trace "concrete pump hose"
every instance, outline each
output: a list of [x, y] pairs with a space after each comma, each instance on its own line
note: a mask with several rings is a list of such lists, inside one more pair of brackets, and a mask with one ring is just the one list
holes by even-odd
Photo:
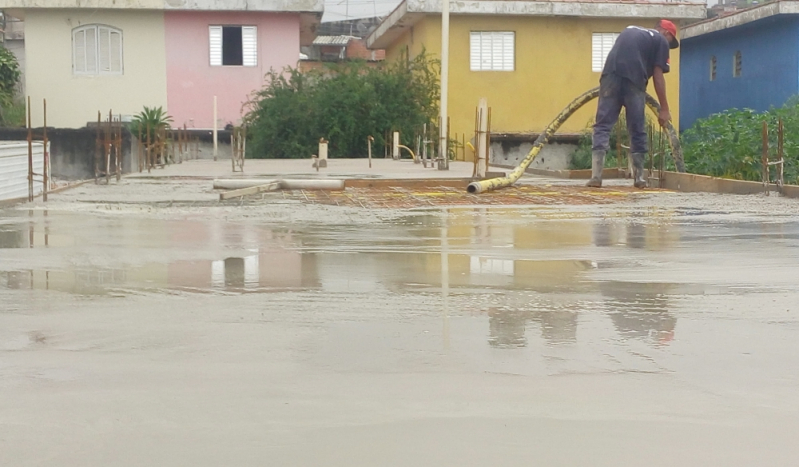
[[[597, 87], [586, 92], [571, 102], [546, 128], [535, 141], [529, 153], [509, 175], [503, 177], [473, 182], [468, 185], [467, 189], [468, 193], [480, 193], [506, 187], [515, 183], [524, 173], [527, 168], [535, 159], [542, 148], [565, 121], [584, 105], [599, 96], [599, 88]], [[667, 128], [670, 143], [672, 147], [672, 153], [675, 159], [676, 166], [679, 172], [684, 172], [684, 167], [681, 148], [678, 135], [669, 121]], [[646, 98], [647, 104], [653, 112], [658, 113], [660, 108], [656, 100], [647, 94]]]

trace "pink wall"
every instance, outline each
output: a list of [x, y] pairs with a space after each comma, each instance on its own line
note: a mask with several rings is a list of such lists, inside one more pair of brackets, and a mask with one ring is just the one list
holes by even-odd
[[[281, 70], [287, 66], [297, 67], [300, 49], [299, 14], [245, 12], [165, 12], [165, 28], [167, 71], [167, 92], [168, 110], [176, 126], [185, 124], [190, 128], [213, 128], [213, 95], [218, 97], [218, 123], [221, 128], [229, 122], [237, 125], [243, 114], [242, 105], [247, 101], [250, 94], [262, 87], [265, 74], [271, 69]], [[236, 67], [210, 66], [209, 47], [209, 25], [233, 25], [258, 26], [258, 65], [254, 67]]]

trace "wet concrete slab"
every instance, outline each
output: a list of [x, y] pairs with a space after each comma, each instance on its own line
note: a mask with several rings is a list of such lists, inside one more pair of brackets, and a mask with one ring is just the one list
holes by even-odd
[[[128, 178], [207, 178], [253, 177], [320, 178], [371, 179], [391, 178], [395, 179], [464, 178], [472, 177], [474, 170], [474, 162], [450, 161], [449, 170], [438, 170], [431, 162], [426, 166], [409, 159], [396, 160], [383, 158], [381, 154], [381, 158], [374, 158], [370, 168], [368, 159], [329, 159], [327, 167], [318, 170], [312, 166], [312, 159], [246, 159], [243, 171], [234, 171], [230, 160], [191, 160], [144, 172], [130, 174]], [[508, 169], [496, 169], [504, 173]]]
[[161, 185], [145, 181], [114, 194], [108, 187], [87, 186], [55, 196], [47, 206], [37, 204], [0, 210], [0, 465], [431, 465], [589, 465], [593, 466], [684, 465], [795, 465], [799, 460], [793, 436], [799, 425], [799, 291], [796, 261], [799, 250], [799, 209], [795, 200], [654, 193], [597, 205], [440, 206], [412, 209], [381, 209], [313, 204], [277, 197], [237, 205], [205, 203], [200, 185]]

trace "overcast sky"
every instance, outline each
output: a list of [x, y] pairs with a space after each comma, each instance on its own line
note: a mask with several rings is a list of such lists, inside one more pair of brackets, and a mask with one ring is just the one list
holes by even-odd
[[[340, 21], [347, 19], [352, 19], [387, 15], [399, 4], [400, 0], [325, 0], [325, 11], [322, 22]], [[710, 0], [706, 3], [713, 5], [717, 3], [717, 0]]]

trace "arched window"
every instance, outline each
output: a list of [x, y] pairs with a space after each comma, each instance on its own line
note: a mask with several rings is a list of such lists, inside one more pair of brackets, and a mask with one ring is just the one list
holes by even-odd
[[101, 25], [86, 25], [74, 29], [72, 34], [73, 40], [73, 72], [77, 75], [118, 75], [123, 74], [123, 54], [122, 31], [113, 27]]

